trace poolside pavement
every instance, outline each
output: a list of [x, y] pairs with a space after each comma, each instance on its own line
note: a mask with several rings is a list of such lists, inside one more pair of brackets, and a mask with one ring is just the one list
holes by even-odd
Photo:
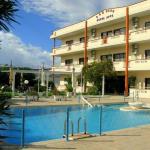
[[[79, 102], [78, 98], [73, 97], [71, 98], [67, 98], [66, 100], [58, 101], [54, 100], [51, 98], [40, 98], [39, 101], [31, 101], [27, 103], [27, 106], [47, 106], [64, 105], [82, 105], [82, 101], [80, 100]], [[106, 96], [100, 99], [98, 97], [92, 98], [92, 97], [88, 99], [89, 102], [94, 105], [97, 104], [106, 104], [119, 103], [123, 103], [128, 101], [129, 100], [124, 101], [124, 97], [122, 96]], [[24, 107], [26, 106], [25, 97], [21, 97], [23, 98], [13, 98], [13, 107]]]
[[100, 136], [89, 138], [81, 139], [79, 140], [66, 142], [65, 140], [54, 140], [50, 141], [33, 143], [34, 144], [26, 146], [23, 150], [49, 150], [74, 150], [150, 150], [150, 127], [148, 124], [147, 126], [143, 126], [135, 128], [126, 129], [110, 132], [109, 132], [102, 136]]

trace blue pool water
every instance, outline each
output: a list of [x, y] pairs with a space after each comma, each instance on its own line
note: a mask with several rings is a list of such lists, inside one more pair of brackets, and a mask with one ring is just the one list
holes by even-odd
[[[29, 143], [39, 141], [49, 140], [54, 139], [61, 139], [64, 133], [64, 122], [66, 118], [66, 114], [67, 106], [52, 106], [50, 107], [34, 107], [25, 109], [25, 143]], [[115, 130], [126, 128], [134, 127], [136, 126], [150, 124], [150, 110], [140, 111], [134, 111], [130, 112], [120, 111], [120, 107], [123, 107], [123, 105], [109, 105], [103, 107], [102, 124], [102, 132], [110, 131]], [[100, 129], [99, 130], [100, 123], [99, 125], [100, 115], [100, 108], [98, 107], [92, 108], [77, 106], [71, 106], [70, 109], [70, 120], [72, 120], [74, 124], [74, 132], [77, 132], [77, 124], [79, 117], [81, 117], [80, 130], [82, 133], [84, 130], [84, 119], [86, 119], [87, 123], [87, 132], [89, 133], [93, 133], [98, 134]], [[5, 118], [5, 120], [8, 124], [8, 127], [4, 126], [2, 127], [9, 129], [7, 130], [0, 130], [0, 135], [4, 135], [9, 137], [5, 139], [5, 140], [10, 143], [20, 144], [21, 140], [22, 118], [21, 116], [22, 110], [21, 108], [14, 108], [10, 110], [14, 114], [14, 118]]]

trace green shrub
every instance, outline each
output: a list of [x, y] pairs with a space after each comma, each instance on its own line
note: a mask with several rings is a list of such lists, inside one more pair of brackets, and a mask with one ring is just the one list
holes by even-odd
[[66, 92], [65, 91], [61, 91], [60, 90], [59, 95], [64, 96], [66, 96]]
[[88, 95], [88, 93], [84, 92], [83, 91], [82, 95]]
[[7, 86], [1, 86], [3, 87], [1, 91], [4, 92], [11, 92], [12, 91], [11, 87], [6, 85]]
[[52, 96], [53, 95], [52, 92], [48, 92], [48, 96]]
[[38, 92], [34, 91], [31, 91], [27, 92], [27, 95], [30, 96], [37, 96], [38, 94]]
[[93, 87], [89, 87], [88, 90], [88, 94], [91, 95], [98, 95], [98, 90], [96, 86], [91, 86]]
[[59, 93], [56, 87], [51, 91], [53, 95], [58, 95]]
[[73, 92], [73, 88], [71, 84], [67, 84], [66, 86], [66, 90], [69, 92]]
[[0, 101], [2, 101], [6, 100], [11, 99], [12, 96], [11, 93], [4, 93], [0, 92]]

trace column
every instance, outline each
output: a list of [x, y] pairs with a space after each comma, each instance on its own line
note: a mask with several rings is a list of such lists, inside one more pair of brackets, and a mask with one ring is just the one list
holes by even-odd
[[125, 49], [126, 47], [125, 54], [126, 54], [125, 57], [125, 96], [128, 96], [128, 64], [129, 50], [129, 9], [127, 6], [126, 11], [126, 44]]
[[48, 89], [49, 77], [49, 73], [47, 71], [46, 76], [46, 97], [48, 97]]
[[12, 96], [15, 96], [15, 78], [16, 72], [13, 72], [13, 76], [12, 85]]
[[21, 89], [23, 85], [23, 72], [21, 74], [20, 81]]
[[85, 21], [85, 25], [84, 34], [84, 65], [87, 65], [87, 21]]
[[72, 85], [73, 91], [73, 95], [76, 95], [76, 81], [75, 72], [75, 68], [73, 68], [72, 71]]
[[[84, 66], [86, 66], [88, 62], [86, 61], [88, 61], [87, 58], [87, 38], [88, 32], [87, 21], [85, 21], [84, 35]], [[84, 92], [86, 92], [86, 84], [84, 79]]]
[[[53, 61], [52, 60], [53, 65], [52, 63], [53, 68], [52, 72], [53, 72], [52, 76], [54, 85], [55, 83], [55, 70], [54, 69], [55, 65], [55, 61], [54, 50], [53, 53], [52, 59]], [[54, 37], [53, 45], [53, 49], [55, 49], [56, 45], [56, 39]]]
[[103, 74], [102, 79], [102, 96], [104, 96], [105, 92], [105, 76]]
[[40, 69], [38, 72], [38, 97], [40, 94], [39, 95], [40, 90]]

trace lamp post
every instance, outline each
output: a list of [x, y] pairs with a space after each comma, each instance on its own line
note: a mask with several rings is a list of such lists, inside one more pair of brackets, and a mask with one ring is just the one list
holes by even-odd
[[44, 63], [41, 70], [41, 86], [45, 86], [45, 76], [44, 67]]
[[38, 76], [38, 95], [39, 97], [39, 92], [40, 80], [40, 71], [39, 69]]
[[28, 102], [27, 92], [27, 88], [29, 81], [27, 80], [25, 80], [24, 83], [26, 86], [26, 95], [25, 99], [26, 107]]
[[83, 92], [83, 74], [81, 69], [81, 96]]
[[75, 81], [76, 83], [75, 78], [75, 69], [73, 65], [72, 72], [72, 82], [73, 94], [75, 97], [76, 93], [76, 84]]

